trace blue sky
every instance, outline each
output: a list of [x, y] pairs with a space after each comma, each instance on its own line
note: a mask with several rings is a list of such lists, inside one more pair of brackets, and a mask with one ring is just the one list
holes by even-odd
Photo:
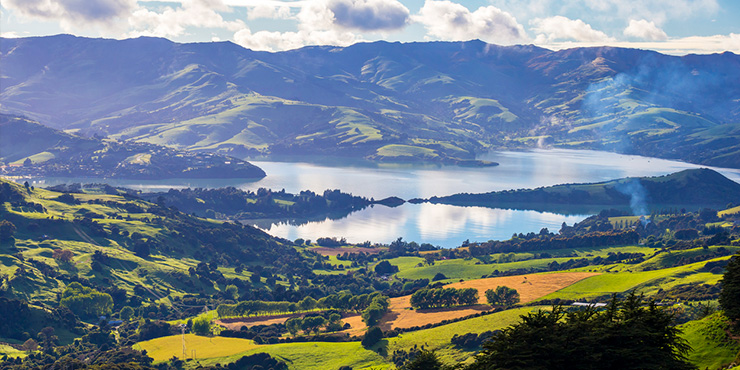
[[442, 40], [453, 41], [477, 39], [496, 44], [533, 44], [552, 49], [586, 46], [608, 45], [649, 49], [671, 54], [708, 53], [730, 51], [740, 54], [740, 0], [575, 0], [565, 1], [543, 0], [299, 0], [169, 0], [153, 1], [131, 0], [4, 0], [0, 8], [0, 32], [5, 37], [37, 36], [64, 33], [90, 37], [125, 38], [144, 36], [163, 37], [180, 42], [232, 41], [250, 49], [275, 51], [292, 49], [308, 45], [349, 45], [357, 42], [383, 40], [404, 42]]

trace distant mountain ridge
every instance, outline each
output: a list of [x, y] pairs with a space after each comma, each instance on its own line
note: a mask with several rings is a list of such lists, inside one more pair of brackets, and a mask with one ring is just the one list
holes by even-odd
[[0, 175], [28, 177], [32, 176], [87, 177], [132, 179], [203, 178], [261, 178], [266, 176], [260, 168], [243, 160], [212, 153], [190, 153], [147, 143], [123, 142], [76, 136], [61, 132], [22, 117], [0, 114], [0, 163], [4, 162], [8, 164], [0, 167]]
[[340, 154], [383, 160], [408, 160], [447, 161], [468, 160], [487, 149], [550, 146], [598, 149], [676, 159], [711, 165], [740, 168], [740, 56], [730, 53], [676, 57], [643, 50], [602, 47], [552, 51], [533, 46], [494, 46], [483, 42], [361, 43], [346, 47], [317, 46], [276, 53], [251, 51], [229, 42], [182, 44], [155, 38], [119, 40], [92, 39], [62, 35], [0, 40], [0, 100], [3, 112], [25, 115], [53, 127], [171, 146], [176, 148], [226, 153], [238, 156], [261, 154]]

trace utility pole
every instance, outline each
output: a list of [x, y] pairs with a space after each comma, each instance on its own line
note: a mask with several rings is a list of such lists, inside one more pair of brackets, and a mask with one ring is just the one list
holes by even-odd
[[186, 326], [185, 324], [180, 324], [181, 331], [182, 345], [182, 359], [185, 360], [186, 358], [186, 353], [185, 338], [184, 338]]

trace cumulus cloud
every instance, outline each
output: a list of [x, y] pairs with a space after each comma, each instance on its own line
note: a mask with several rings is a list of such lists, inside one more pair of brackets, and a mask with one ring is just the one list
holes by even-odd
[[489, 43], [510, 44], [524, 42], [528, 40], [524, 29], [512, 15], [493, 6], [481, 7], [472, 12], [461, 4], [445, 0], [441, 1], [427, 0], [418, 14], [413, 19], [425, 26], [429, 34], [443, 40], [461, 40], [480, 39]]
[[402, 4], [395, 0], [331, 0], [327, 4], [334, 16], [334, 22], [341, 27], [349, 29], [355, 29], [364, 31], [393, 30], [403, 28], [406, 24], [409, 18], [409, 10]]
[[[361, 36], [352, 31], [386, 32], [402, 28], [407, 24], [409, 17], [409, 10], [396, 0], [314, 0], [300, 3], [300, 9], [296, 15], [290, 17], [298, 20], [297, 31], [282, 32], [272, 31], [261, 31], [253, 32], [246, 26], [239, 30], [234, 35], [235, 42], [245, 47], [255, 50], [265, 50], [272, 51], [293, 49], [309, 45], [327, 45], [346, 46], [362, 40]], [[282, 5], [271, 1], [267, 6], [277, 9]], [[270, 10], [264, 8], [263, 14], [269, 15]], [[280, 16], [273, 11], [270, 16]], [[256, 10], [257, 6], [250, 8]]]
[[547, 18], [537, 18], [529, 22], [537, 34], [535, 43], [540, 44], [545, 44], [559, 40], [569, 40], [585, 42], [600, 42], [613, 41], [614, 39], [608, 36], [603, 32], [594, 29], [588, 24], [579, 19], [574, 20], [561, 16], [556, 16]]
[[189, 0], [184, 2], [178, 8], [166, 7], [162, 10], [156, 11], [141, 7], [135, 10], [128, 20], [132, 30], [128, 36], [143, 36], [174, 37], [183, 35], [188, 27], [223, 28], [232, 31], [237, 31], [246, 27], [243, 21], [225, 21], [218, 11], [226, 12], [231, 10], [220, 0]]
[[656, 26], [654, 22], [641, 19], [643, 20], [630, 20], [629, 25], [624, 30], [624, 35], [650, 41], [660, 41], [667, 40], [668, 36], [663, 30]]
[[125, 19], [136, 6], [136, 0], [5, 0], [2, 5], [7, 8], [18, 12], [21, 16], [48, 21], [58, 21], [63, 29], [72, 30], [81, 27], [92, 26], [109, 28], [113, 26], [113, 22], [120, 19]]

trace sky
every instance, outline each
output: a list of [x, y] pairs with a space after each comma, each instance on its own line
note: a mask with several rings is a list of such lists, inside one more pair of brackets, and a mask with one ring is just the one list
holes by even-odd
[[0, 4], [0, 35], [7, 37], [39, 36], [66, 33], [81, 36], [123, 39], [144, 36], [162, 37], [178, 42], [231, 41], [253, 50], [280, 51], [311, 45], [347, 46], [355, 43], [382, 40], [393, 42], [481, 40], [498, 45], [531, 44], [555, 50], [574, 47], [604, 45], [647, 49], [673, 55], [718, 53], [729, 51], [740, 54], [740, 1], [736, 0], [453, 0], [170, 0], [153, 1], [133, 0], [3, 0]]

